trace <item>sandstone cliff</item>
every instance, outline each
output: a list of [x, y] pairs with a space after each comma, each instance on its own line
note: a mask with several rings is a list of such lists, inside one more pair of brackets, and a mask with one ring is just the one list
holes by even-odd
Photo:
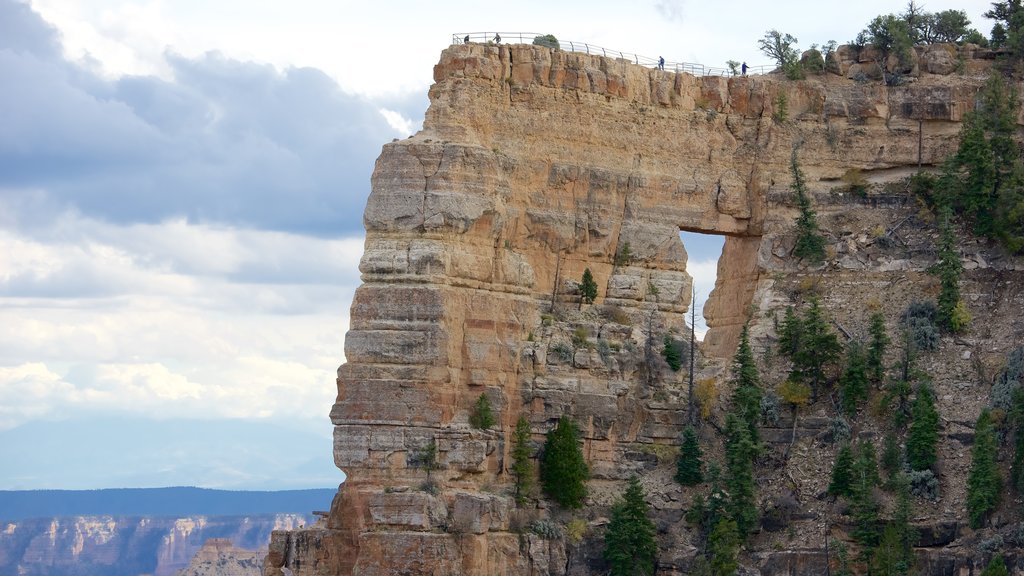
[[[728, 78], [691, 76], [647, 69], [626, 61], [530, 46], [455, 45], [445, 51], [436, 69], [423, 131], [385, 146], [376, 166], [364, 219], [368, 234], [361, 266], [363, 284], [355, 294], [332, 418], [335, 427], [334, 460], [348, 475], [323, 526], [274, 535], [264, 574], [320, 574], [586, 574], [600, 567], [597, 550], [607, 508], [629, 474], [641, 474], [659, 526], [662, 574], [686, 573], [694, 551], [683, 512], [691, 493], [671, 482], [671, 457], [687, 413], [684, 376], [643, 358], [649, 334], [684, 333], [691, 288], [679, 230], [726, 235], [716, 287], [704, 311], [710, 330], [702, 346], [702, 378], [717, 378], [722, 401], [729, 395], [723, 375], [742, 324], [748, 320], [770, 386], [776, 369], [769, 356], [778, 312], [813, 287], [844, 331], [864, 332], [863, 303], [882, 300], [892, 324], [908, 301], [936, 291], [935, 281], [924, 272], [934, 260], [931, 225], [898, 182], [920, 166], [934, 166], [955, 150], [960, 120], [987, 74], [988, 62], [972, 59], [971, 47], [921, 50], [905, 86], [888, 87], [866, 75], [871, 58], [843, 49], [827, 74], [794, 83], [776, 75]], [[917, 520], [944, 535], [933, 539], [940, 547], [962, 538], [964, 438], [987, 393], [972, 384], [971, 371], [991, 369], [1019, 334], [1021, 263], [982, 243], [964, 246], [964, 258], [976, 264], [964, 280], [978, 326], [962, 339], [946, 339], [931, 360], [946, 422], [943, 456], [950, 473], [941, 501]], [[799, 440], [790, 458], [768, 461], [758, 473], [765, 507], [786, 491], [799, 503], [792, 531], [760, 534], [743, 563], [764, 574], [816, 574], [823, 569], [822, 536], [839, 520], [827, 502], [819, 499], [835, 447], [818, 438], [829, 418], [820, 405], [795, 428]], [[562, 413], [579, 420], [593, 477], [582, 539], [544, 537], [526, 528], [540, 517], [568, 521], [568, 513], [543, 506], [516, 510], [508, 494], [509, 437], [517, 417], [525, 415], [538, 442]], [[788, 257], [796, 209], [788, 194], [790, 154], [797, 145], [831, 251], [827, 265], [811, 271]], [[468, 426], [469, 407], [483, 392], [497, 409], [499, 424], [487, 432]], [[927, 559], [939, 574], [971, 566], [972, 556], [944, 547]], [[439, 490], [420, 490], [427, 475], [415, 466], [416, 453], [436, 441], [440, 466], [430, 477]], [[577, 308], [576, 284], [588, 267], [601, 287], [596, 305]], [[876, 185], [865, 198], [851, 196], [841, 178], [854, 168]], [[784, 421], [765, 437], [788, 444], [792, 427]], [[615, 259], [627, 244], [632, 257]], [[962, 59], [961, 74], [947, 64]]]
[[185, 568], [177, 572], [176, 576], [257, 576], [261, 574], [263, 552], [236, 547], [230, 539], [220, 538], [213, 538], [207, 540]]

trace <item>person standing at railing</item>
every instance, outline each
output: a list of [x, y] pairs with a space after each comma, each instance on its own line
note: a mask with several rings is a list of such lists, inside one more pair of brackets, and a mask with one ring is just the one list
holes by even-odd
[[500, 34], [496, 33], [494, 37], [494, 43], [499, 44], [501, 43], [501, 39]]
[[464, 39], [464, 43], [466, 44], [470, 43], [470, 35], [467, 34]]
[[663, 57], [659, 56], [658, 67], [659, 70], [664, 70], [664, 67], [665, 61]]
[[748, 66], [745, 60], [742, 64], [741, 69], [742, 75], [745, 76], [747, 75]]

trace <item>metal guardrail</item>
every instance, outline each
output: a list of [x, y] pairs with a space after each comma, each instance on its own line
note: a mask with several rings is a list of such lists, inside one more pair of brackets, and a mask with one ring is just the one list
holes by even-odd
[[[666, 61], [662, 64], [659, 59], [610, 49], [583, 42], [567, 41], [559, 40], [556, 46], [544, 40], [547, 34], [524, 32], [474, 32], [470, 33], [456, 33], [452, 35], [452, 44], [477, 43], [491, 43], [496, 44], [507, 43], [532, 44], [537, 37], [543, 39], [537, 44], [551, 48], [556, 48], [567, 51], [624, 59], [635, 64], [651, 68], [657, 68], [678, 73], [686, 73], [696, 76], [735, 76], [740, 75], [727, 68], [717, 67], [706, 67], [700, 63], [677, 62]], [[765, 74], [776, 69], [776, 65], [747, 66], [747, 75]]]

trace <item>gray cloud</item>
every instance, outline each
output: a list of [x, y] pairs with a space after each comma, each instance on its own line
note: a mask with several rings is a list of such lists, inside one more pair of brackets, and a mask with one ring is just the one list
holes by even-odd
[[238, 61], [212, 52], [196, 59], [168, 53], [165, 57], [174, 81], [139, 75], [110, 81], [60, 57], [57, 33], [25, 6], [12, 0], [0, 0], [0, 75], [18, 90], [0, 90], [0, 106], [7, 120], [0, 125], [0, 195], [13, 201], [26, 190], [44, 190], [47, 202], [80, 211], [87, 216], [116, 223], [156, 222], [181, 216], [195, 222], [229, 222], [238, 226], [322, 235], [352, 235], [361, 232], [361, 209], [369, 190], [370, 171], [382, 144], [399, 135], [379, 112], [384, 106], [412, 118], [422, 117], [423, 97], [395, 98], [380, 103], [345, 93], [324, 72], [309, 68], [276, 69], [268, 65]]

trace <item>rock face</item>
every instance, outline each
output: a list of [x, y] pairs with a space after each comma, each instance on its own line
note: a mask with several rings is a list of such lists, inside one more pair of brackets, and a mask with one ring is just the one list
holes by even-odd
[[153, 576], [173, 576], [186, 566], [208, 538], [215, 538], [252, 550], [264, 550], [273, 530], [297, 529], [310, 523], [310, 519], [302, 515], [283, 514], [246, 517], [204, 516], [182, 518], [150, 517], [76, 517], [26, 520], [0, 524], [0, 574], [18, 574], [24, 576], [57, 576], [65, 574], [79, 576], [109, 576], [149, 574]]
[[264, 551], [249, 550], [237, 547], [229, 539], [213, 538], [206, 541], [189, 563], [187, 567], [178, 572], [175, 576], [260, 576]]
[[[772, 313], [784, 307], [804, 277], [815, 278], [840, 322], [863, 324], [852, 305], [910, 276], [891, 296], [893, 307], [913, 297], [924, 285], [929, 258], [871, 248], [860, 227], [881, 225], [883, 234], [915, 207], [883, 196], [863, 200], [844, 194], [843, 175], [856, 168], [872, 182], [893, 182], [923, 165], [936, 165], [955, 150], [959, 123], [986, 75], [944, 76], [929, 73], [946, 69], [943, 53], [921, 55], [917, 81], [898, 87], [854, 80], [850, 68], [874, 62], [844, 48], [833, 73], [794, 83], [775, 75], [727, 78], [690, 76], [639, 67], [627, 61], [531, 46], [470, 44], [449, 47], [436, 67], [423, 131], [408, 139], [386, 145], [377, 162], [364, 218], [367, 232], [360, 287], [355, 294], [334, 410], [334, 461], [348, 476], [323, 525], [274, 535], [264, 573], [269, 576], [347, 574], [473, 575], [584, 574], [599, 570], [602, 515], [629, 475], [641, 473], [661, 531], [661, 574], [685, 573], [695, 550], [682, 512], [690, 497], [672, 482], [667, 463], [687, 418], [686, 380], [659, 360], [663, 334], [685, 339], [691, 288], [680, 230], [726, 235], [716, 287], [703, 311], [710, 329], [702, 347], [702, 378], [717, 378], [719, 397], [727, 398], [722, 369], [733, 352], [740, 328], [749, 319], [758, 349], [773, 336]], [[564, 512], [540, 508], [516, 509], [510, 495], [510, 437], [517, 418], [527, 418], [537, 443], [563, 413], [574, 416], [583, 430], [583, 450], [592, 471], [588, 509], [577, 516], [583, 540], [546, 535], [536, 522], [549, 517], [568, 522]], [[834, 259], [814, 272], [788, 258], [796, 209], [787, 193], [794, 146], [814, 194]], [[753, 561], [764, 574], [819, 574], [821, 557], [795, 552]], [[498, 424], [488, 431], [469, 427], [469, 409], [485, 393], [497, 413]], [[588, 267], [600, 287], [595, 305], [580, 305], [577, 284]], [[796, 453], [815, 463], [815, 431], [803, 434]], [[416, 465], [433, 442], [439, 467], [429, 474]], [[764, 498], [770, 497], [773, 477], [766, 480]], [[810, 506], [806, 519], [822, 513]]]

